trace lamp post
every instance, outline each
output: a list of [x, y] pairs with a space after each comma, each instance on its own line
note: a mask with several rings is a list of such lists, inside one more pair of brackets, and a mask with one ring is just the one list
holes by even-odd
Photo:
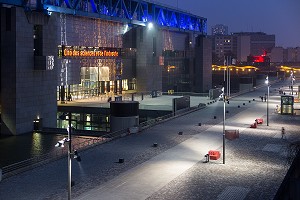
[[265, 83], [266, 83], [268, 88], [267, 93], [267, 126], [269, 126], [269, 89], [270, 87], [268, 77], [267, 75], [266, 79]]
[[293, 86], [295, 79], [295, 77], [293, 73], [293, 71], [292, 69], [291, 76], [291, 85], [292, 83], [291, 88], [291, 93], [293, 96]]
[[58, 118], [62, 119], [66, 119], [66, 116], [68, 116], [68, 126], [67, 130], [68, 134], [68, 137], [61, 140], [56, 143], [55, 147], [64, 147], [64, 143], [67, 142], [68, 142], [68, 200], [72, 199], [71, 198], [71, 187], [72, 175], [71, 171], [72, 167], [71, 164], [72, 158], [76, 159], [79, 163], [81, 161], [81, 157], [79, 156], [77, 151], [72, 152], [71, 134], [72, 133], [71, 118], [72, 115], [70, 111], [69, 113], [65, 113]]
[[225, 80], [224, 83], [224, 87], [222, 88], [223, 106], [223, 164], [225, 164], [225, 122], [226, 106], [226, 102], [225, 87]]
[[[224, 70], [224, 76], [222, 92], [224, 93], [222, 93], [223, 99], [223, 164], [225, 164], [225, 125], [226, 115], [225, 117], [226, 111], [226, 104], [225, 100], [226, 102], [225, 87], [225, 81], [226, 83], [226, 91], [228, 95], [228, 61], [229, 63], [228, 59], [228, 55], [225, 60], [225, 56], [224, 59], [224, 66], [226, 63], [226, 66]], [[226, 79], [226, 72], [227, 74], [227, 82]]]
[[69, 126], [67, 130], [68, 130], [68, 142], [69, 140], [68, 147], [68, 200], [72, 199], [71, 198], [71, 151], [72, 153], [71, 144], [71, 133], [72, 129], [71, 124], [71, 112], [69, 112], [68, 117]]
[[225, 112], [226, 108], [226, 101], [225, 103], [226, 99], [226, 97], [223, 92], [223, 164], [225, 164], [225, 116], [226, 110]]
[[226, 69], [227, 74], [226, 89], [226, 96], [229, 96], [229, 59], [227, 55], [227, 59], [226, 64], [227, 64]]

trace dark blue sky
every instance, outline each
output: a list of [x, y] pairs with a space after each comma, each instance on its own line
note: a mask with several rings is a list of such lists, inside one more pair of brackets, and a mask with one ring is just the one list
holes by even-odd
[[255, 32], [260, 31], [269, 34], [275, 34], [276, 38], [276, 46], [291, 47], [300, 47], [300, 0], [205, 0], [157, 0], [153, 2], [157, 2], [177, 8], [178, 3], [178, 8], [208, 19], [208, 34], [211, 34], [211, 26], [218, 24], [223, 24], [228, 26], [230, 32]]

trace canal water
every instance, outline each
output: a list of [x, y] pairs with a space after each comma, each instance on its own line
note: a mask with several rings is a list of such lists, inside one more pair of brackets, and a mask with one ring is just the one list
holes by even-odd
[[[0, 134], [0, 168], [22, 161], [42, 155], [46, 154], [55, 149], [55, 144], [66, 136], [59, 134], [50, 134], [33, 132], [33, 133], [24, 134], [16, 136], [4, 136]], [[166, 115], [171, 113], [171, 111], [149, 110], [140, 110], [140, 122], [147, 121], [147, 120]], [[72, 139], [74, 141], [73, 145], [77, 142], [79, 143], [83, 141], [88, 139], [88, 137], [86, 138], [77, 137], [73, 136]]]
[[37, 133], [35, 132], [27, 134], [15, 136], [0, 136], [0, 168], [12, 164], [31, 158], [48, 153], [55, 148], [55, 144], [64, 137], [63, 135], [53, 134]]

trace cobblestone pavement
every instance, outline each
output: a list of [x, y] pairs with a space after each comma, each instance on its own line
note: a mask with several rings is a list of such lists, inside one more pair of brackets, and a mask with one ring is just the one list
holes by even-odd
[[[135, 188], [124, 193], [122, 199], [231, 199], [272, 199], [281, 183], [288, 169], [286, 148], [290, 140], [299, 138], [297, 131], [299, 125], [297, 116], [284, 116], [270, 113], [270, 126], [263, 124], [256, 129], [250, 129], [249, 125], [254, 122], [254, 116], [265, 118], [265, 102], [252, 101], [255, 95], [257, 101], [264, 88], [253, 93], [247, 94], [230, 100], [230, 104], [226, 108], [230, 111], [226, 115], [227, 129], [240, 129], [240, 138], [226, 142], [226, 165], [222, 164], [222, 158], [216, 161], [212, 160], [208, 163], [204, 163], [204, 156], [203, 152], [209, 150], [204, 148], [205, 145], [199, 147], [204, 149], [197, 158], [192, 158], [195, 163], [181, 173], [174, 171], [175, 177], [165, 183], [161, 179], [162, 186], [143, 195], [143, 188], [139, 187], [144, 179], [137, 180]], [[129, 180], [124, 180], [124, 173], [137, 169], [141, 166], [151, 167], [151, 160], [169, 152], [183, 144], [195, 139], [208, 138], [221, 138], [216, 141], [221, 143], [213, 146], [222, 152], [222, 135], [214, 129], [222, 130], [223, 112], [223, 102], [217, 102], [203, 109], [163, 123], [137, 134], [132, 135], [107, 143], [98, 146], [80, 153], [82, 159], [81, 163], [72, 162], [72, 177], [75, 184], [72, 188], [72, 197], [75, 198], [87, 195], [85, 199], [94, 199], [87, 196], [92, 193], [96, 194], [96, 199], [106, 199], [101, 193], [97, 194], [98, 188], [105, 187], [113, 180], [120, 181], [120, 185]], [[67, 159], [62, 159], [49, 164], [4, 180], [0, 184], [0, 199], [67, 199]], [[280, 100], [273, 91], [270, 101], [270, 110], [278, 104]], [[285, 126], [287, 134], [287, 140], [281, 139], [280, 129]], [[163, 177], [154, 177], [144, 172], [140, 175], [146, 178], [163, 179]], [[125, 162], [121, 164], [117, 162], [119, 158], [124, 158]], [[154, 148], [152, 143], [158, 143], [158, 147]], [[150, 183], [146, 183], [151, 187], [156, 188]], [[181, 162], [174, 162], [174, 166]], [[256, 112], [263, 114], [259, 116]], [[198, 123], [203, 124], [198, 127]], [[180, 130], [183, 134], [179, 135]]]
[[[226, 164], [224, 165], [219, 161], [211, 161], [208, 163], [199, 162], [186, 172], [182, 174], [158, 191], [150, 196], [147, 200], [162, 199], [166, 200], [170, 199], [255, 199], [260, 200], [273, 199], [288, 169], [287, 156], [286, 152], [289, 142], [281, 139], [280, 133], [282, 122], [281, 117], [271, 117], [272, 123], [277, 122], [269, 128], [264, 127], [265, 131], [257, 131], [257, 129], [247, 129], [242, 132], [238, 140], [228, 141], [226, 144]], [[289, 134], [297, 134], [297, 127], [289, 125]]]

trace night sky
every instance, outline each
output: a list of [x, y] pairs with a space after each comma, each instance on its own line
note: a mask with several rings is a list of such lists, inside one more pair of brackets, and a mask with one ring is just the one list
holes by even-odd
[[300, 0], [205, 0], [157, 0], [153, 2], [159, 2], [166, 5], [170, 5], [173, 7], [183, 10], [199, 16], [207, 18], [208, 22], [208, 34], [211, 35], [211, 27], [217, 24], [223, 24], [228, 26], [229, 32], [264, 32], [268, 34], [275, 34], [276, 38], [276, 46], [291, 47], [300, 47]]

